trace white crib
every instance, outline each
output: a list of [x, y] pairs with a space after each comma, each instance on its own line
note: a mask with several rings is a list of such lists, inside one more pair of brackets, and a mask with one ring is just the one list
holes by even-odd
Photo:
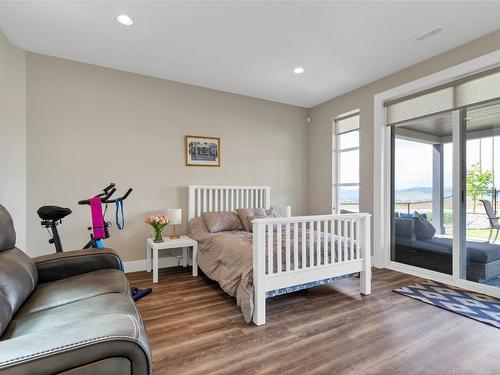
[[[346, 275], [360, 272], [360, 293], [367, 295], [371, 292], [370, 214], [365, 213], [288, 217], [264, 218], [253, 219], [253, 261], [254, 307], [253, 320], [256, 325], [264, 325], [266, 320], [266, 297], [269, 292], [280, 290], [280, 294], [288, 288], [299, 287], [310, 283], [319, 282]], [[211, 186], [191, 185], [189, 189], [188, 219], [199, 216], [204, 212], [234, 210], [238, 208], [270, 208], [270, 186]]]

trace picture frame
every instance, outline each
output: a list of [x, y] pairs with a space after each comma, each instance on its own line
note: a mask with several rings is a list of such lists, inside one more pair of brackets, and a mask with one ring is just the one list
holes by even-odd
[[218, 137], [199, 136], [191, 135], [185, 135], [185, 165], [188, 166], [213, 167], [220, 167], [221, 157], [220, 138]]

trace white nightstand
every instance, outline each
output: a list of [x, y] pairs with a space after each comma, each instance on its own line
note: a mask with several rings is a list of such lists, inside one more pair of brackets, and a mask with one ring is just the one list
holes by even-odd
[[147, 239], [146, 249], [147, 271], [150, 272], [152, 267], [153, 271], [153, 283], [158, 283], [158, 256], [159, 250], [179, 248], [183, 248], [183, 254], [182, 261], [183, 267], [187, 267], [188, 257], [188, 248], [192, 248], [192, 256], [193, 276], [197, 276], [198, 271], [196, 259], [197, 251], [197, 241], [196, 241], [185, 235], [181, 235], [179, 239], [164, 238], [164, 242], [158, 243], [153, 242], [152, 238]]

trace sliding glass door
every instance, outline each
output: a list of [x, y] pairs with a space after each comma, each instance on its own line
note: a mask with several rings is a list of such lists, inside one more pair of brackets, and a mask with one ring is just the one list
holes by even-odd
[[452, 177], [453, 167], [453, 138], [452, 113], [450, 112], [405, 122], [392, 127], [392, 237], [391, 260], [397, 262], [446, 274], [452, 274], [453, 256], [453, 181]]
[[391, 261], [396, 262], [447, 275], [457, 275], [460, 279], [500, 288], [500, 101], [476, 106], [472, 106], [404, 122], [391, 127], [392, 150]]
[[386, 118], [391, 134], [391, 206], [390, 213], [391, 235], [390, 260], [400, 267], [412, 266], [412, 271], [470, 287], [474, 289], [498, 294], [500, 284], [500, 69], [476, 75], [386, 104]]
[[462, 224], [462, 231], [463, 235], [461, 251], [460, 277], [463, 279], [500, 288], [500, 237], [498, 233], [500, 229], [499, 216], [500, 204], [499, 200], [500, 186], [500, 101], [476, 106], [472, 106], [463, 110], [463, 123], [465, 142], [464, 153], [462, 157], [464, 161], [463, 176], [466, 193], [466, 199], [463, 205], [465, 219]]

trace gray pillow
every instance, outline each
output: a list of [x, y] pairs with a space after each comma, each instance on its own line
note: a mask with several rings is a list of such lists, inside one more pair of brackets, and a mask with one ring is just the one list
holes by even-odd
[[237, 209], [237, 212], [245, 230], [245, 231], [250, 232], [252, 232], [252, 225], [250, 219], [249, 221], [249, 217], [252, 217], [252, 219], [258, 217], [264, 217], [268, 216], [265, 209], [261, 208], [239, 208], [241, 209]]
[[274, 217], [281, 217], [280, 215], [274, 207], [270, 207], [270, 208], [265, 210], [267, 216]]
[[203, 218], [208, 229], [211, 233], [215, 233], [223, 231], [240, 230], [242, 229], [242, 224], [239, 217], [236, 212], [230, 211], [225, 211], [221, 212], [206, 212], [202, 214]]
[[415, 235], [418, 240], [429, 240], [433, 238], [436, 232], [436, 230], [430, 222], [422, 215], [415, 211], [413, 216], [415, 221]]
[[263, 216], [259, 215], [255, 216], [248, 216], [249, 226], [250, 224], [249, 232], [253, 232], [253, 226], [252, 221], [255, 219], [262, 218], [271, 217], [273, 216], [267, 215]]

